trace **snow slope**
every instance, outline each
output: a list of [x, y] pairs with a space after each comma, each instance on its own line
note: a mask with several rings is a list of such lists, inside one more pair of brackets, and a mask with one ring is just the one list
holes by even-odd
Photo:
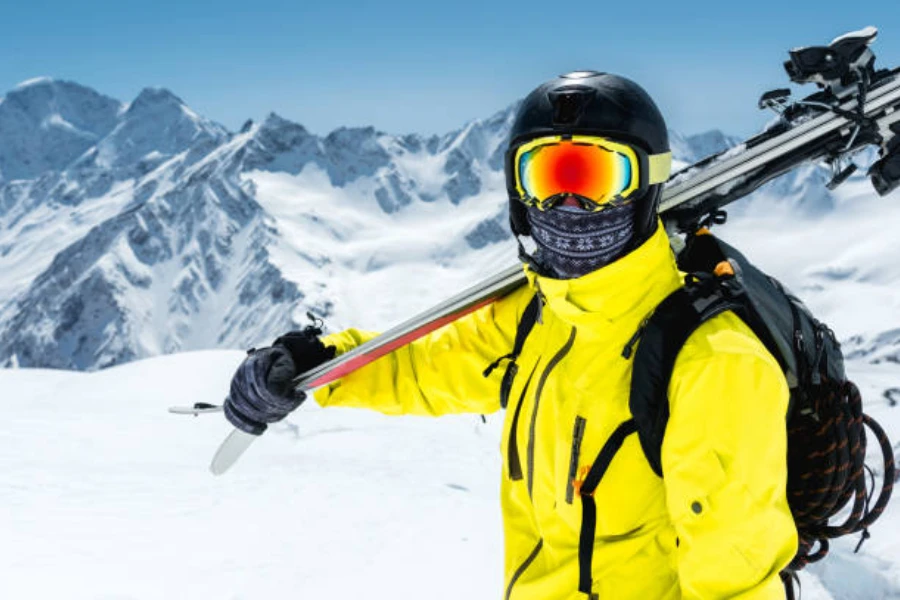
[[[220, 414], [197, 419], [167, 414], [168, 405], [219, 401], [242, 352], [210, 351], [150, 359], [90, 374], [32, 370], [0, 370], [5, 418], [0, 426], [2, 482], [0, 486], [0, 531], [0, 597], [21, 599], [296, 598], [415, 598], [426, 588], [431, 598], [498, 597], [501, 584], [502, 554], [498, 505], [497, 419], [483, 425], [476, 415], [439, 420], [385, 417], [360, 411], [319, 409], [312, 401], [261, 439], [225, 477], [215, 478], [206, 469], [211, 454], [228, 429]], [[448, 577], [449, 568], [466, 576]]]
[[857, 179], [840, 187], [832, 197], [833, 206], [829, 210], [810, 215], [795, 203], [796, 196], [767, 194], [755, 197], [746, 207], [741, 207], [727, 224], [716, 231], [725, 239], [744, 251], [748, 258], [779, 279], [803, 299], [820, 319], [829, 324], [842, 342], [845, 355], [877, 363], [890, 362], [900, 371], [900, 260], [900, 239], [894, 233], [900, 224], [900, 207], [896, 193], [883, 199], [874, 194], [867, 180]]
[[[0, 455], [0, 532], [0, 597], [22, 599], [184, 599], [377, 598], [494, 599], [502, 597], [502, 538], [498, 506], [500, 415], [489, 415], [486, 425], [475, 415], [440, 418], [390, 417], [353, 409], [322, 409], [310, 402], [258, 440], [231, 472], [216, 479], [205, 470], [214, 449], [229, 429], [220, 414], [192, 418], [167, 414], [167, 406], [220, 401], [242, 352], [208, 351], [153, 358], [92, 373], [0, 369], [3, 413], [0, 429], [4, 450]], [[900, 504], [895, 500], [858, 556], [851, 553], [856, 539], [839, 542], [827, 562], [804, 575], [804, 600], [900, 598]], [[880, 394], [898, 381], [896, 365], [859, 365], [852, 369], [863, 382], [870, 412], [900, 441], [900, 408], [890, 408]]]

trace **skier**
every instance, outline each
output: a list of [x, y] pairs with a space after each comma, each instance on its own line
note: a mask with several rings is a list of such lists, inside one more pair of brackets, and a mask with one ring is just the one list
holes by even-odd
[[[650, 467], [637, 436], [630, 435], [631, 351], [638, 342], [641, 323], [682, 281], [656, 210], [672, 163], [665, 123], [653, 100], [633, 81], [614, 75], [579, 70], [546, 82], [524, 99], [512, 128], [506, 167], [511, 222], [529, 285], [316, 391], [320, 405], [364, 407], [390, 414], [490, 413], [507, 407], [502, 439], [502, 503], [506, 552], [505, 600], [733, 598], [773, 599], [786, 597], [779, 574], [796, 554], [797, 534], [786, 497], [786, 419], [789, 392], [780, 366], [749, 328], [733, 313], [722, 313], [697, 328], [678, 355], [669, 387], [670, 414], [662, 447], [662, 479]], [[291, 378], [375, 336], [353, 329], [320, 338], [316, 327], [280, 336], [271, 347], [253, 351], [234, 374], [225, 414], [238, 429], [258, 435], [305, 400], [290, 385]]]

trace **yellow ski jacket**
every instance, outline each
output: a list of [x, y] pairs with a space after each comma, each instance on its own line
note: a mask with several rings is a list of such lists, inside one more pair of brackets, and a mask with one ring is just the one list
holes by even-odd
[[[505, 600], [588, 600], [579, 590], [579, 539], [582, 528], [581, 481], [616, 428], [631, 417], [628, 406], [632, 362], [621, 353], [646, 316], [682, 282], [662, 226], [650, 240], [615, 263], [575, 280], [554, 280], [526, 271], [531, 284], [317, 391], [315, 396], [320, 405], [363, 407], [390, 414], [490, 413], [499, 410], [503, 366], [483, 377], [486, 366], [512, 349], [517, 323], [537, 289], [546, 303], [524, 346], [509, 399], [502, 439], [503, 476], [501, 494], [505, 541]], [[653, 473], [634, 434], [626, 438], [595, 491], [596, 523], [590, 568], [592, 593], [601, 599], [782, 599], [786, 596], [778, 575], [796, 553], [796, 532], [786, 499], [786, 421], [788, 390], [780, 367], [746, 325], [731, 313], [723, 313], [700, 326], [678, 355], [669, 389], [670, 417], [662, 447], [663, 479]], [[375, 335], [352, 329], [323, 339], [341, 354]]]

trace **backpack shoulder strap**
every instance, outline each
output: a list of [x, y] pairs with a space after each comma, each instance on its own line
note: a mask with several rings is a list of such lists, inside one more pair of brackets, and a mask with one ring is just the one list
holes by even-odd
[[[651, 467], [657, 475], [662, 476], [661, 445], [669, 415], [668, 388], [676, 358], [689, 337], [702, 323], [727, 310], [741, 310], [742, 304], [723, 293], [717, 278], [710, 274], [694, 274], [689, 276], [686, 285], [671, 294], [661, 302], [639, 331], [640, 343], [635, 351], [629, 403], [643, 450]], [[629, 356], [631, 348], [626, 348], [625, 357]]]
[[524, 311], [516, 332], [512, 354], [512, 360], [517, 359], [524, 345], [524, 343], [537, 321], [540, 320], [541, 304], [541, 300], [539, 294], [535, 294], [532, 298]]
[[524, 346], [525, 341], [536, 323], [540, 320], [541, 312], [541, 299], [539, 294], [535, 294], [525, 309], [517, 327], [513, 348], [511, 352], [498, 358], [485, 369], [483, 375], [487, 377], [498, 367], [503, 360], [509, 360], [501, 385], [501, 407], [506, 409], [512, 384], [518, 370], [517, 360]]

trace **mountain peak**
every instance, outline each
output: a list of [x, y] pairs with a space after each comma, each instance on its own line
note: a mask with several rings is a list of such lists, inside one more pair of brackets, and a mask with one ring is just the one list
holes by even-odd
[[281, 116], [274, 112], [270, 112], [259, 128], [266, 130], [281, 130], [285, 129], [308, 134], [308, 132], [304, 126], [289, 120]]
[[[88, 103], [92, 104], [99, 103], [120, 105], [118, 101], [101, 94], [93, 89], [74, 82], [44, 77], [37, 77], [19, 83], [7, 93], [6, 99], [16, 104], [28, 114], [38, 114], [50, 112], [59, 112], [66, 108], [77, 108], [79, 104]], [[88, 106], [89, 110], [96, 107]]]
[[327, 136], [327, 138], [339, 138], [349, 136], [372, 136], [377, 133], [374, 126], [340, 126], [330, 132]]
[[129, 106], [127, 112], [130, 115], [143, 113], [151, 111], [171, 109], [175, 109], [180, 111], [187, 108], [184, 102], [177, 96], [166, 88], [152, 87], [148, 87], [143, 89]]
[[724, 133], [718, 129], [712, 129], [704, 132], [685, 136], [673, 130], [669, 130], [669, 142], [675, 159], [684, 163], [689, 164], [733, 147], [740, 143], [741, 139]]
[[143, 89], [123, 113], [115, 130], [99, 143], [97, 154], [85, 157], [89, 164], [101, 165], [108, 168], [132, 167], [141, 163], [140, 169], [145, 170], [191, 147], [201, 147], [208, 151], [208, 142], [217, 143], [227, 137], [227, 132], [223, 127], [196, 114], [175, 94], [164, 88], [147, 87]]
[[58, 170], [65, 167], [114, 128], [122, 105], [119, 101], [101, 94], [90, 88], [71, 82], [42, 77], [24, 81], [9, 92], [0, 107], [0, 180], [33, 178], [48, 170]]
[[55, 81], [54, 79], [46, 76], [41, 76], [33, 78], [20, 82], [13, 88], [16, 90], [26, 89], [26, 88], [38, 86], [52, 85]]
[[697, 134], [689, 135], [686, 140], [692, 144], [700, 144], [705, 143], [718, 144], [724, 149], [732, 146], [739, 142], [739, 138], [727, 135], [719, 129], [712, 129]]

